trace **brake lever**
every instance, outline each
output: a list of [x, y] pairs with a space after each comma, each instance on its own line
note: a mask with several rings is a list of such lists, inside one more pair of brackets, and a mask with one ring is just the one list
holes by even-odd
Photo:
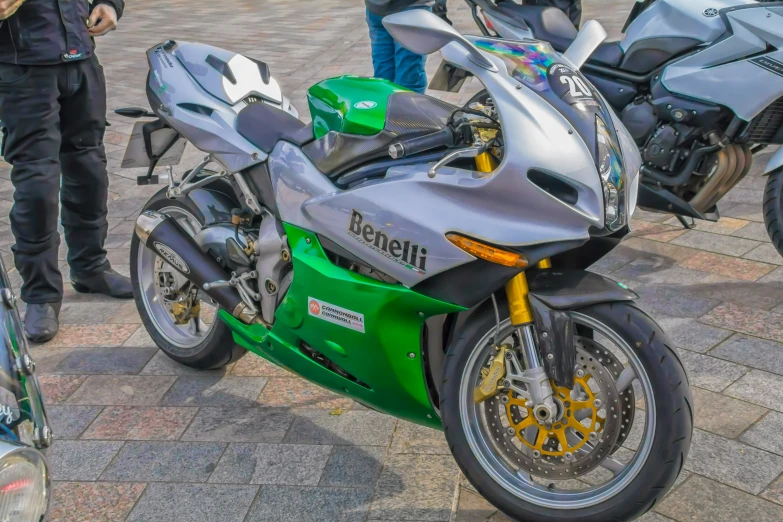
[[458, 149], [448, 154], [434, 165], [428, 172], [428, 178], [435, 178], [437, 171], [444, 166], [458, 159], [469, 158], [476, 158], [485, 151], [486, 145], [481, 142], [474, 142], [474, 144], [470, 147]]

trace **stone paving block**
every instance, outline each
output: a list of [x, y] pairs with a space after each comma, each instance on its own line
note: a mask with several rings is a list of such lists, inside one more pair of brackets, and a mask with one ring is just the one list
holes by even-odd
[[783, 344], [747, 336], [735, 335], [711, 350], [710, 354], [720, 358], [736, 362], [744, 365], [774, 373], [783, 374]]
[[88, 377], [82, 386], [68, 400], [68, 404], [95, 405], [113, 405], [146, 406], [156, 405], [174, 382], [175, 378], [166, 376], [130, 376], [94, 375]]
[[102, 475], [100, 480], [117, 481], [148, 482], [206, 482], [217, 464], [226, 446], [226, 444], [193, 442], [127, 442], [115, 459]]
[[729, 396], [733, 397], [777, 411], [783, 411], [783, 376], [757, 370], [753, 370], [728, 388], [723, 393]]
[[157, 352], [141, 371], [140, 375], [173, 375], [177, 376], [188, 375], [196, 375], [200, 376], [215, 375], [225, 375], [229, 368], [225, 367], [217, 370], [200, 370], [186, 366], [170, 358], [162, 351], [156, 349]]
[[697, 318], [705, 314], [720, 304], [718, 300], [695, 298], [682, 291], [659, 286], [641, 286], [633, 289], [641, 296], [639, 302], [643, 309], [674, 317]]
[[721, 214], [728, 217], [733, 217], [741, 219], [763, 223], [764, 221], [761, 205], [757, 204], [739, 204], [731, 207], [726, 210], [722, 210]]
[[86, 325], [76, 325], [62, 324], [57, 335], [47, 346], [54, 347], [99, 347], [118, 346], [123, 344], [139, 327], [138, 325], [118, 324]]
[[178, 522], [242, 522], [258, 490], [257, 486], [209, 485], [206, 484], [150, 484], [128, 518], [126, 522], [167, 522], [176, 520]]
[[783, 421], [783, 414], [775, 412], [771, 412], [754, 425], [740, 437], [740, 441], [753, 446], [778, 455], [783, 455]]
[[430, 454], [449, 455], [451, 454], [443, 432], [411, 423], [403, 420], [399, 420], [393, 438], [391, 448], [392, 453]]
[[698, 271], [672, 265], [668, 263], [660, 263], [661, 258], [641, 258], [612, 273], [612, 276], [622, 280], [633, 280], [648, 285], [662, 285], [671, 286], [696, 284], [707, 279], [708, 274]]
[[298, 377], [275, 377], [270, 379], [264, 391], [258, 399], [258, 403], [264, 406], [273, 407], [314, 408], [332, 409], [339, 408], [350, 408], [353, 403], [352, 399], [341, 396]]
[[54, 522], [116, 522], [123, 521], [145, 489], [146, 484], [96, 482], [60, 482], [54, 484], [52, 503], [50, 507], [50, 520]]
[[46, 409], [51, 428], [57, 441], [62, 440], [77, 439], [82, 433], [93, 421], [97, 416], [103, 407], [99, 406], [81, 406], [49, 405]]
[[54, 369], [64, 358], [77, 351], [82, 350], [79, 348], [50, 348], [45, 345], [34, 345], [30, 354], [35, 362], [36, 366], [36, 372], [39, 376], [51, 373]]
[[[745, 220], [728, 217], [722, 217], [716, 222], [701, 220], [694, 220], [693, 230], [724, 235], [731, 235], [745, 227], [749, 223]], [[663, 223], [681, 228], [683, 227], [676, 218], [673, 217]]]
[[764, 223], [751, 222], [731, 234], [735, 236], [767, 243], [770, 239]]
[[759, 282], [766, 283], [783, 283], [783, 267], [779, 267], [774, 270], [760, 279]]
[[735, 438], [765, 414], [768, 410], [721, 394], [715, 393], [692, 386], [695, 416], [695, 427], [729, 438]]
[[136, 374], [143, 368], [152, 357], [156, 350], [152, 348], [98, 348], [77, 351], [68, 355], [53, 369], [52, 373], [73, 374]]
[[762, 262], [777, 265], [783, 265], [783, 258], [772, 244], [762, 244], [744, 255], [744, 258]]
[[108, 322], [126, 324], [141, 324], [141, 320], [135, 302], [124, 303], [115, 314], [109, 318]]
[[49, 375], [42, 375], [38, 377], [45, 404], [59, 404], [64, 402], [86, 381], [87, 377], [83, 376]]
[[385, 463], [381, 476], [377, 484], [376, 495], [371, 508], [371, 516], [375, 518], [395, 520], [404, 520], [449, 521], [455, 488], [459, 479], [459, 471], [452, 456], [421, 455], [390, 455]]
[[372, 498], [372, 489], [277, 486], [263, 486], [246, 519], [247, 522], [323, 522], [328, 521], [351, 522], [365, 522], [367, 515], [367, 511]]
[[669, 518], [654, 512], [650, 511], [641, 517], [637, 519], [640, 522], [669, 522], [673, 520]]
[[484, 522], [498, 511], [495, 507], [479, 495], [467, 490], [461, 490], [460, 495], [455, 522]]
[[64, 303], [61, 309], [59, 317], [60, 324], [82, 325], [112, 323], [116, 321], [111, 320], [117, 316], [124, 305], [121, 301], [116, 303]]
[[734, 202], [744, 204], [753, 204], [758, 205], [764, 198], [764, 190], [755, 190], [738, 188], [734, 188], [725, 196], [721, 202], [723, 204]]
[[121, 440], [176, 440], [181, 436], [196, 413], [197, 408], [151, 407], [106, 407], [81, 438], [86, 439]]
[[386, 453], [386, 448], [375, 446], [337, 446], [333, 447], [319, 485], [330, 487], [348, 487], [365, 488], [376, 482], [380, 474]]
[[204, 441], [237, 442], [258, 442], [281, 443], [294, 418], [294, 413], [287, 409], [277, 408], [245, 408], [227, 407], [225, 408], [201, 408], [185, 434], [181, 440]]
[[676, 245], [684, 246], [731, 256], [742, 256], [760, 245], [760, 242], [730, 236], [726, 236], [692, 230], [670, 242]]
[[758, 496], [763, 498], [779, 504], [783, 505], [783, 475], [780, 477], [767, 487], [767, 489]]
[[149, 335], [144, 327], [140, 326], [123, 344], [123, 346], [128, 347], [158, 347]]
[[624, 266], [640, 256], [640, 252], [622, 245], [620, 245], [605, 256], [592, 265], [589, 270], [596, 273], [607, 275], [616, 270]]
[[100, 475], [123, 445], [123, 442], [103, 441], [77, 441], [59, 440], [53, 445], [50, 460], [52, 467], [52, 475], [54, 480], [83, 481], [97, 480]]
[[758, 498], [746, 493], [703, 477], [694, 476], [680, 488], [655, 507], [655, 511], [664, 515], [682, 521], [706, 522], [773, 521], [783, 519], [783, 507], [777, 505]]
[[684, 467], [688, 470], [752, 494], [758, 494], [770, 483], [783, 472], [783, 458], [768, 452], [757, 449], [748, 445], [700, 430], [695, 429], [690, 453]]
[[726, 303], [717, 307], [700, 319], [701, 322], [733, 330], [742, 333], [778, 342], [783, 342], [783, 315], [739, 306], [731, 303]]
[[699, 252], [693, 256], [679, 263], [683, 267], [708, 273], [748, 281], [755, 281], [766, 275], [776, 268], [774, 265], [718, 254], [707, 252]]
[[242, 377], [211, 375], [188, 376], [179, 377], [164, 398], [162, 404], [166, 405], [199, 406], [251, 407], [267, 383], [267, 379], [260, 377]]
[[286, 377], [293, 377], [292, 373], [259, 356], [248, 353], [233, 365], [229, 374], [239, 376]]
[[653, 256], [658, 256], [670, 259], [672, 263], [685, 260], [700, 252], [700, 250], [688, 247], [676, 245], [671, 243], [664, 243], [643, 238], [631, 238], [624, 241], [621, 245], [627, 248], [637, 251], [641, 255], [648, 257]]
[[747, 373], [749, 369], [743, 366], [729, 362], [706, 355], [685, 351], [679, 353], [682, 362], [688, 374], [691, 385], [696, 386], [712, 391], [719, 392], [724, 389]]
[[699, 323], [695, 319], [658, 316], [657, 321], [671, 342], [674, 346], [694, 352], [703, 353], [709, 350], [716, 345], [733, 334], [730, 331]]
[[318, 444], [372, 446], [387, 446], [391, 441], [396, 421], [393, 417], [371, 411], [347, 411], [340, 415], [330, 415], [330, 411], [320, 410], [295, 410], [295, 419], [283, 441], [292, 444]]

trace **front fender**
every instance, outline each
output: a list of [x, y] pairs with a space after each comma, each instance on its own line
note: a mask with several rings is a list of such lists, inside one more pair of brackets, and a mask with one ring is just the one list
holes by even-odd
[[772, 156], [767, 164], [764, 174], [765, 176], [770, 174], [774, 171], [780, 168], [783, 168], [783, 145]]
[[576, 352], [574, 340], [575, 330], [571, 314], [572, 310], [600, 303], [635, 300], [638, 296], [624, 286], [597, 274], [580, 270], [537, 270], [528, 272], [529, 299], [533, 313], [539, 348], [547, 375], [554, 381], [556, 385], [572, 389], [574, 385], [574, 371], [576, 363]]

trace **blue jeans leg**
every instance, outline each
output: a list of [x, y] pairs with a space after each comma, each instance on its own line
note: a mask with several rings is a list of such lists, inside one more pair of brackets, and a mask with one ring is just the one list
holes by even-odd
[[395, 81], [395, 42], [391, 36], [382, 24], [382, 17], [374, 14], [368, 10], [366, 13], [366, 20], [368, 25], [372, 48], [372, 58], [374, 69], [374, 77], [388, 80], [389, 81]]

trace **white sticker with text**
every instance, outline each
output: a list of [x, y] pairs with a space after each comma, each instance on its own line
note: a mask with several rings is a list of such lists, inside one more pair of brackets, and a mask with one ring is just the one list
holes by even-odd
[[363, 314], [357, 313], [335, 305], [310, 297], [308, 297], [308, 305], [309, 315], [313, 316], [338, 325], [347, 328], [364, 333], [365, 331]]

